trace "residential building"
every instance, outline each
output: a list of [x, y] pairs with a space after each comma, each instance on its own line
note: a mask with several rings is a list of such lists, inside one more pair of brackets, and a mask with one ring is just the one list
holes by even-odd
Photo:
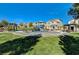
[[9, 29], [7, 30], [16, 31], [17, 29], [17, 24], [13, 23], [9, 23], [7, 28]]
[[73, 19], [69, 21], [67, 25], [66, 23], [64, 26], [64, 30], [66, 31], [73, 32], [79, 32], [79, 19]]
[[41, 31], [45, 30], [44, 29], [44, 27], [46, 23], [42, 21], [38, 21], [38, 22], [33, 23], [34, 27], [39, 29]]
[[61, 20], [59, 19], [51, 19], [53, 20], [49, 20], [46, 24], [45, 27], [47, 30], [54, 31], [58, 31], [62, 30], [62, 25], [63, 25]]

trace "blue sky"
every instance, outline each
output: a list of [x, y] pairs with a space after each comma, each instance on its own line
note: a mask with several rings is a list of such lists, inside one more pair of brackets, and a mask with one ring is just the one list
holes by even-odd
[[65, 25], [72, 17], [70, 15], [69, 17], [67, 13], [69, 9], [70, 7], [71, 9], [72, 5], [71, 3], [18, 3], [20, 4], [16, 3], [8, 3], [10, 4], [6, 3], [8, 4], [3, 3], [5, 4], [0, 4], [0, 21], [4, 19], [6, 19], [10, 22], [14, 22], [18, 23], [22, 22], [26, 23], [31, 22], [43, 21], [47, 22], [48, 20], [58, 18], [62, 20]]

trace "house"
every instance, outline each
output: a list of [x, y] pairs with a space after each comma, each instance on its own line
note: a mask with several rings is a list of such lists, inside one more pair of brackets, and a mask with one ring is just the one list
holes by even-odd
[[59, 31], [63, 29], [62, 26], [63, 25], [61, 20], [59, 19], [53, 19], [51, 20], [50, 20], [46, 23], [45, 28], [50, 31]]
[[64, 30], [70, 32], [79, 32], [79, 19], [73, 19], [69, 21], [67, 25], [66, 23], [64, 26]]
[[33, 23], [33, 26], [39, 30], [42, 31], [44, 30], [44, 27], [46, 23], [42, 21], [38, 21], [38, 22]]
[[9, 23], [7, 27], [9, 31], [16, 31], [17, 29], [17, 24], [13, 23]]

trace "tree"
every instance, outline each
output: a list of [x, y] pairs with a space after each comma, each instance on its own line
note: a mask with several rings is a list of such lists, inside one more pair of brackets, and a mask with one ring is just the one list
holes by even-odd
[[12, 29], [14, 28], [10, 25], [9, 24], [7, 30], [10, 31], [14, 30]]
[[18, 24], [21, 26], [23, 26], [23, 23]]
[[1, 23], [3, 26], [6, 26], [10, 23], [6, 20], [2, 20]]
[[72, 9], [71, 7], [69, 11], [68, 10], [68, 15], [70, 15], [75, 19], [79, 18], [79, 3], [75, 3], [72, 5]]
[[24, 23], [21, 22], [18, 27], [19, 30], [24, 30], [25, 26]]
[[2, 23], [0, 21], [0, 27], [3, 27]]
[[[71, 7], [69, 11], [68, 10], [68, 15], [71, 15], [74, 19], [74, 24], [79, 25], [75, 23], [77, 22], [76, 21], [79, 17], [79, 3], [75, 3], [72, 5], [72, 9]], [[76, 30], [77, 30], [77, 29], [76, 28]]]
[[33, 23], [31, 21], [29, 24], [29, 27], [33, 27]]

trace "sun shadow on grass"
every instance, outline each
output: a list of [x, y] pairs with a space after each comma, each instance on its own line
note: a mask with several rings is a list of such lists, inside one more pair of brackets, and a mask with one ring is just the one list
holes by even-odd
[[60, 38], [60, 39], [59, 43], [61, 47], [61, 48], [65, 53], [67, 55], [78, 55], [79, 53], [79, 37], [75, 37], [67, 35], [63, 36], [58, 37]]
[[37, 36], [29, 36], [21, 38], [15, 39], [12, 41], [8, 41], [4, 43], [0, 44], [0, 53], [1, 55], [7, 53], [10, 55], [17, 55], [24, 54], [29, 51], [33, 49], [32, 46], [33, 46], [39, 41], [38, 38], [42, 37], [39, 35], [35, 35]]

